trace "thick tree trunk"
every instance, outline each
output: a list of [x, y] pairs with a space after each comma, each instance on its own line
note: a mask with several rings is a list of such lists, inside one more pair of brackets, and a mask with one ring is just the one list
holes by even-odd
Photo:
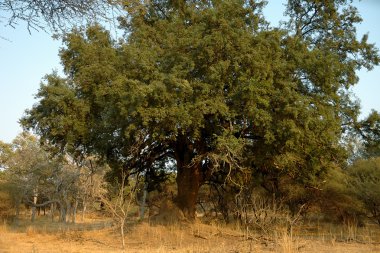
[[182, 166], [177, 169], [177, 175], [176, 182], [177, 180], [178, 193], [176, 198], [176, 202], [178, 206], [182, 211], [185, 217], [191, 221], [195, 220], [195, 214], [198, 195], [199, 189], [201, 185], [202, 181], [202, 172], [200, 166], [197, 164], [193, 164], [190, 166]]
[[200, 161], [194, 161], [196, 154], [201, 151], [200, 147], [197, 148], [198, 152], [195, 152], [194, 143], [190, 141], [187, 136], [183, 135], [178, 137], [177, 142], [175, 148], [175, 154], [177, 169], [177, 176], [176, 180], [177, 184], [177, 195], [175, 200], [176, 204], [182, 211], [184, 215], [188, 220], [193, 221], [195, 220], [195, 214], [198, 195], [199, 189], [204, 181], [202, 170], [201, 163]]

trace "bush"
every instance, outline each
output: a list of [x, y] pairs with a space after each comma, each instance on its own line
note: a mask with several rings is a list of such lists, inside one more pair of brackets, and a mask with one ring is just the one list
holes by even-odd
[[13, 205], [11, 197], [5, 189], [5, 182], [0, 181], [0, 220], [4, 220], [14, 215], [14, 212]]
[[321, 191], [319, 205], [321, 211], [330, 221], [334, 221], [341, 222], [345, 224], [350, 224], [354, 222], [358, 225], [362, 223], [362, 219], [364, 211], [362, 202], [357, 196], [355, 192], [356, 190], [350, 182], [351, 181], [350, 176], [347, 172], [337, 167], [336, 169], [329, 171], [324, 184]]
[[355, 195], [364, 205], [366, 213], [369, 214], [369, 217], [374, 220], [380, 225], [380, 164], [380, 157], [375, 158], [364, 159], [356, 161], [349, 169], [348, 172], [350, 177], [349, 179], [349, 183], [351, 186]]

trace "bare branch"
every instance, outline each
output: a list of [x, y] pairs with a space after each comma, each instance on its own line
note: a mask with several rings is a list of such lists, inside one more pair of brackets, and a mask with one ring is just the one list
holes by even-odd
[[9, 15], [6, 22], [7, 25], [14, 28], [21, 21], [26, 23], [28, 31], [31, 33], [32, 30], [39, 31], [45, 31], [50, 30], [55, 31], [63, 31], [72, 26], [80, 24], [95, 22], [104, 23], [115, 22], [115, 13], [120, 13], [121, 9], [118, 1], [100, 0], [89, 0], [85, 1], [73, 0], [2, 0], [0, 3], [0, 11], [1, 11]]

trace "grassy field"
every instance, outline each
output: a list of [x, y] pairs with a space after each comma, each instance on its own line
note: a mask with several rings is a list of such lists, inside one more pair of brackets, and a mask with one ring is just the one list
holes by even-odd
[[21, 252], [34, 253], [55, 253], [130, 252], [176, 252], [180, 253], [205, 252], [281, 252], [285, 253], [298, 252], [340, 252], [355, 253], [380, 252], [380, 230], [374, 226], [369, 226], [362, 228], [357, 228], [332, 225], [315, 225], [306, 224], [295, 228], [292, 236], [282, 230], [274, 231], [272, 235], [263, 236], [234, 226], [211, 224], [206, 225], [200, 222], [193, 224], [179, 224], [167, 226], [153, 225], [146, 222], [133, 222], [128, 225], [126, 236], [126, 247], [123, 251], [119, 234], [117, 229], [111, 226], [111, 222], [106, 219], [90, 219], [74, 224], [65, 224], [49, 221], [47, 217], [39, 217], [33, 224], [27, 220], [20, 220], [18, 225], [4, 223], [0, 225], [0, 253], [17, 253]]

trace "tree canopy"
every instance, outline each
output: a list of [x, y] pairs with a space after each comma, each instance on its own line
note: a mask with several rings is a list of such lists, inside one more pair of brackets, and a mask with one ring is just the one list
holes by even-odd
[[126, 17], [119, 17], [121, 29], [125, 29], [125, 36], [116, 42], [103, 27], [97, 25], [74, 29], [63, 37], [64, 46], [60, 54], [66, 77], [60, 77], [55, 73], [46, 76], [37, 95], [39, 101], [22, 120], [24, 127], [33, 129], [45, 141], [77, 156], [96, 154], [102, 157], [115, 169], [148, 171], [160, 163], [175, 163], [178, 190], [176, 202], [188, 218], [194, 218], [198, 189], [205, 183], [218, 178], [218, 183], [230, 182], [242, 187], [253, 178], [260, 178], [264, 188], [278, 195], [282, 194], [281, 179], [310, 188], [318, 188], [326, 172], [343, 164], [347, 158], [347, 153], [341, 142], [344, 132], [354, 128], [358, 113], [358, 103], [350, 98], [349, 88], [358, 81], [355, 71], [363, 67], [370, 69], [379, 62], [377, 48], [367, 42], [367, 35], [358, 41], [355, 26], [361, 20], [357, 10], [345, 1], [288, 1], [287, 12], [290, 18], [285, 27], [270, 27], [262, 14], [263, 2], [238, 0], [228, 1], [155, 1], [144, 3], [136, 1]]

